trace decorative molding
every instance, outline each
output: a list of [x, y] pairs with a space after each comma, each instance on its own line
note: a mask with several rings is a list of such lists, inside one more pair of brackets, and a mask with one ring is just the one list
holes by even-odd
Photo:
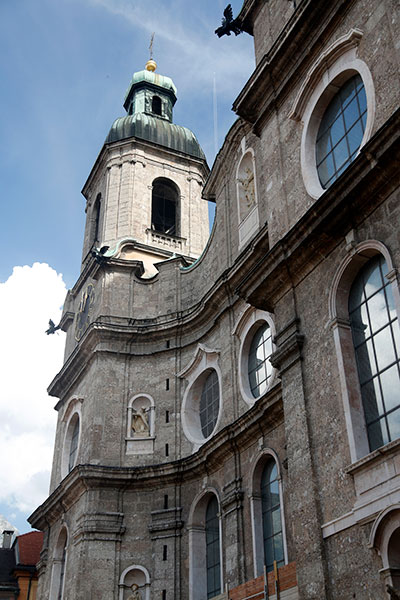
[[275, 338], [275, 342], [277, 349], [271, 356], [270, 360], [273, 367], [279, 370], [281, 374], [287, 370], [297, 362], [302, 359], [302, 349], [304, 342], [304, 335], [298, 331], [299, 325], [299, 319], [296, 318], [289, 322], [286, 327], [276, 334]]
[[358, 46], [363, 35], [362, 31], [352, 28], [347, 34], [340, 37], [327, 48], [318, 58], [313, 65], [304, 79], [296, 98], [292, 109], [288, 117], [296, 121], [301, 121], [306, 106], [313, 92], [317, 81], [322, 78], [323, 74], [344, 54], [353, 48]]
[[148, 527], [152, 540], [170, 537], [176, 537], [181, 535], [181, 531], [184, 525], [184, 522], [181, 517], [182, 509], [181, 507], [174, 507], [169, 509], [159, 510], [151, 512], [151, 518], [152, 520]]
[[126, 529], [123, 523], [124, 519], [124, 513], [110, 512], [95, 512], [91, 513], [85, 513], [78, 518], [77, 523], [77, 529], [73, 532], [72, 537], [75, 544], [79, 542], [88, 540], [109, 541], [114, 542], [121, 541]]

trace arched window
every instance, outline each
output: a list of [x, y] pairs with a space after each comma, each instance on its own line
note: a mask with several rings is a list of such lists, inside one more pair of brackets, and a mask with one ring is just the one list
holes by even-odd
[[194, 500], [190, 509], [188, 520], [189, 548], [189, 600], [201, 600], [213, 598], [221, 593], [223, 586], [223, 578], [220, 531], [220, 504], [215, 490], [208, 489], [200, 493]]
[[79, 418], [77, 418], [73, 429], [69, 453], [68, 472], [72, 470], [75, 464], [78, 447], [79, 435]]
[[52, 567], [50, 589], [49, 600], [62, 600], [64, 596], [65, 574], [67, 559], [68, 533], [64, 526], [59, 533], [54, 553]]
[[213, 494], [207, 506], [205, 523], [206, 543], [206, 560], [207, 582], [207, 599], [212, 598], [221, 593], [220, 554], [219, 523], [218, 512], [218, 503], [217, 499]]
[[370, 548], [374, 547], [377, 551], [382, 561], [383, 569], [379, 570], [385, 586], [389, 585], [393, 587], [397, 590], [400, 589], [400, 505], [396, 504], [389, 506], [380, 513], [373, 524], [370, 535], [369, 546]]
[[280, 499], [277, 466], [272, 457], [265, 464], [261, 477], [261, 492], [262, 514], [264, 557], [264, 561], [267, 571], [273, 570], [274, 561], [276, 561], [278, 567], [284, 565], [284, 554], [282, 524]]
[[172, 181], [165, 178], [158, 178], [153, 182], [152, 199], [152, 223], [151, 225], [153, 230], [164, 234], [174, 235], [178, 235], [177, 211], [179, 195], [178, 188]]
[[268, 323], [264, 323], [256, 332], [250, 346], [248, 361], [248, 372], [250, 388], [254, 397], [257, 398], [263, 394], [268, 388], [270, 379], [272, 375], [272, 366], [270, 360], [272, 352], [272, 336], [271, 329]]
[[355, 158], [362, 142], [364, 134], [367, 116], [367, 102], [365, 90], [361, 77], [357, 74], [346, 81], [330, 102], [322, 117], [317, 136], [316, 145], [316, 158], [318, 175], [322, 188], [326, 189], [333, 183]]
[[153, 96], [152, 99], [152, 112], [157, 115], [161, 116], [162, 114], [162, 105], [161, 98], [158, 96]]
[[71, 408], [71, 412], [67, 411], [67, 415], [69, 415], [66, 419], [65, 433], [63, 447], [61, 457], [61, 477], [64, 478], [69, 474], [76, 465], [79, 451], [81, 432], [81, 416], [80, 407], [77, 401], [73, 401], [70, 406]]
[[58, 599], [56, 600], [62, 600], [63, 596], [64, 584], [65, 569], [66, 559], [66, 544], [67, 540], [65, 540], [65, 543], [62, 551], [62, 555], [60, 567], [60, 575], [59, 586]]
[[92, 226], [91, 245], [95, 244], [100, 241], [100, 227], [101, 205], [101, 194], [99, 193], [96, 198], [95, 202], [93, 206], [92, 215]]
[[388, 272], [386, 263], [382, 255], [377, 255], [366, 263], [359, 272], [352, 285], [349, 296], [349, 315], [367, 431], [370, 451], [400, 437], [400, 330], [390, 283], [386, 276]]

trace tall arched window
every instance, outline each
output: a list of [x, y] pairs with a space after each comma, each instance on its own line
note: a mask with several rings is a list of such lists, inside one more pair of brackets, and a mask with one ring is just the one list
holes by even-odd
[[213, 495], [209, 501], [206, 511], [205, 527], [206, 539], [206, 560], [207, 582], [207, 599], [212, 598], [221, 593], [220, 558], [220, 546], [219, 529], [218, 506], [217, 498]]
[[100, 227], [101, 205], [101, 196], [100, 192], [97, 196], [95, 201], [93, 205], [91, 221], [91, 226], [90, 245], [95, 244], [100, 241]]
[[171, 180], [164, 178], [158, 178], [153, 182], [152, 199], [152, 229], [163, 234], [178, 235], [178, 223], [177, 221], [179, 192], [177, 187]]
[[284, 565], [284, 551], [281, 512], [278, 475], [276, 462], [271, 458], [265, 464], [261, 477], [261, 491], [262, 513], [264, 555], [264, 559], [267, 571], [273, 570], [274, 561], [276, 561], [278, 567]]
[[189, 514], [187, 527], [189, 535], [189, 583], [188, 596], [189, 600], [203, 600], [213, 598], [219, 595], [224, 586], [223, 581], [220, 529], [220, 504], [215, 490], [209, 489], [200, 493], [193, 501]]
[[157, 115], [161, 116], [162, 114], [162, 105], [161, 98], [158, 96], [153, 96], [152, 101], [152, 112]]
[[390, 283], [386, 276], [388, 271], [386, 263], [382, 255], [377, 255], [366, 263], [364, 267], [360, 270], [351, 287], [349, 297], [349, 315], [354, 347], [369, 444], [371, 451], [391, 441], [400, 437], [400, 330]]
[[79, 433], [80, 425], [79, 418], [77, 418], [73, 429], [69, 453], [68, 472], [72, 470], [75, 465], [77, 451], [78, 449]]
[[62, 600], [64, 596], [65, 576], [65, 572], [67, 560], [68, 532], [64, 526], [59, 533], [54, 553], [53, 560], [51, 578], [49, 600]]
[[56, 600], [62, 600], [63, 596], [64, 584], [65, 569], [66, 557], [66, 546], [67, 540], [65, 539], [64, 547], [63, 547], [61, 560], [60, 569], [60, 577], [59, 584], [58, 599]]

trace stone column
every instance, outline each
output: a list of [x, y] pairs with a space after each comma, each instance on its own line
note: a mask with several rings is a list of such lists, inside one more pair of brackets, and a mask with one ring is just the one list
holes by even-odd
[[304, 389], [301, 356], [304, 338], [299, 329], [299, 320], [295, 318], [287, 323], [276, 335], [275, 342], [277, 349], [271, 357], [271, 362], [279, 371], [282, 382], [282, 392], [288, 464], [288, 496], [285, 500], [289, 507], [290, 520], [286, 525], [292, 529], [296, 557], [289, 557], [296, 560], [299, 592], [299, 597], [309, 600], [321, 600], [327, 598], [326, 573], [324, 561], [324, 552], [316, 485], [314, 473], [307, 412], [307, 403]]

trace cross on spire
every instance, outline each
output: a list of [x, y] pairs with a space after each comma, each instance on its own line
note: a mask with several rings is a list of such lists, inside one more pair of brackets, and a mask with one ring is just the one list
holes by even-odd
[[153, 32], [151, 36], [150, 44], [149, 46], [150, 56], [150, 60], [153, 59], [153, 47], [155, 32]]

